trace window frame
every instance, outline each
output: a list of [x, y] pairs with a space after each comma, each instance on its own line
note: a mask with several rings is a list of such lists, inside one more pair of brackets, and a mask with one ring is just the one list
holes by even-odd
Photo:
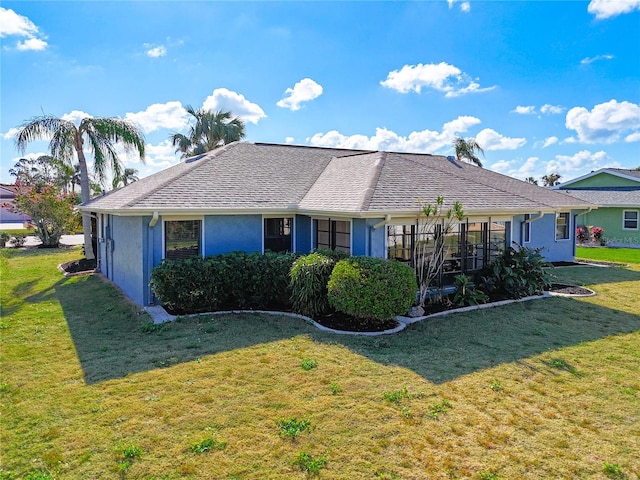
[[[636, 231], [640, 229], [640, 210], [624, 209], [622, 216], [622, 229], [626, 231]], [[635, 228], [631, 227], [626, 227], [626, 221], [634, 221], [636, 225]], [[627, 213], [635, 213], [635, 219], [627, 219], [626, 216]]]
[[[313, 218], [312, 224], [313, 226], [313, 247], [314, 251], [323, 248], [342, 251], [351, 255], [353, 248], [353, 239], [352, 235], [353, 229], [353, 224], [352, 219], [328, 218], [317, 217], [319, 218]], [[321, 230], [328, 234], [328, 246], [324, 246], [320, 247], [318, 244], [318, 221], [327, 221], [329, 230]], [[349, 245], [347, 246], [337, 244], [337, 234], [348, 235]], [[348, 226], [349, 232], [336, 232], [336, 222], [344, 223]], [[348, 251], [344, 250], [348, 247]]]
[[[555, 223], [555, 241], [563, 241], [570, 240], [571, 236], [571, 216], [570, 212], [561, 212], [556, 214]], [[565, 218], [565, 216], [567, 220], [565, 224], [566, 233], [566, 237], [558, 237], [558, 222], [560, 218]]]
[[200, 222], [199, 227], [200, 231], [198, 241], [198, 247], [199, 251], [198, 256], [203, 257], [205, 256], [204, 245], [205, 247], [204, 224], [204, 218], [201, 216], [170, 216], [162, 218], [162, 259], [168, 259], [167, 254], [167, 223], [171, 222], [190, 221], [196, 221]]
[[531, 222], [529, 221], [532, 217], [531, 214], [525, 214], [524, 217], [524, 222], [523, 239], [523, 243], [531, 243]]
[[[263, 216], [262, 227], [263, 227], [262, 238], [262, 253], [266, 252], [267, 250], [278, 253], [279, 252], [295, 252], [295, 217], [291, 216]], [[290, 249], [283, 251], [278, 251], [267, 249], [267, 222], [272, 220], [290, 220], [289, 230], [290, 229], [289, 237], [290, 241]], [[283, 238], [284, 236], [278, 237], [269, 237], [272, 238]]]

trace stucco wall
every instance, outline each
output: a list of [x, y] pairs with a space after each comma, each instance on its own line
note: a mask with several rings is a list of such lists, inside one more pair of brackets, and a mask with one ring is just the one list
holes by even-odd
[[111, 216], [111, 240], [106, 239], [103, 252], [102, 263], [107, 262], [106, 268], [108, 272], [108, 277], [122, 289], [132, 300], [141, 305], [146, 304], [146, 293], [148, 281], [146, 277], [145, 266], [145, 252], [144, 243], [146, 239], [146, 227], [143, 217], [127, 217]]
[[[524, 215], [514, 216], [514, 230], [513, 240], [522, 245], [529, 248], [542, 248], [541, 252], [545, 259], [550, 262], [557, 261], [573, 261], [575, 254], [575, 235], [574, 214], [577, 212], [570, 212], [569, 239], [565, 240], [556, 240], [555, 236], [556, 228], [556, 218], [555, 214], [546, 214], [538, 220], [531, 222], [531, 229], [530, 242], [525, 243], [522, 234], [522, 226], [524, 219]], [[537, 215], [532, 212], [532, 216]]]
[[304, 215], [296, 215], [294, 229], [294, 234], [296, 239], [295, 244], [295, 251], [302, 254], [309, 254], [312, 250], [312, 226], [311, 217]]
[[577, 225], [593, 226], [597, 226], [604, 229], [604, 237], [612, 242], [619, 243], [636, 244], [640, 244], [640, 230], [623, 230], [623, 210], [640, 210], [632, 208], [607, 208], [601, 207], [586, 214], [577, 217]]
[[262, 215], [219, 215], [217, 216], [205, 216], [204, 227], [204, 255], [206, 256], [230, 252], [236, 250], [241, 250], [249, 252], [262, 251], [263, 241]]

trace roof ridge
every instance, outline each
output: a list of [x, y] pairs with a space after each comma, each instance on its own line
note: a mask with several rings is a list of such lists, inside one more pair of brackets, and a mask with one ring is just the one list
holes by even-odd
[[[186, 168], [179, 176], [181, 176], [198, 168], [206, 164], [206, 162], [200, 162], [200, 160], [210, 160], [220, 155], [221, 153], [238, 145], [241, 142], [233, 142], [213, 150], [205, 154], [197, 155], [187, 158], [183, 161], [169, 168], [177, 167], [184, 164], [185, 165], [192, 162], [196, 162], [190, 168]], [[177, 176], [171, 176], [171, 177], [162, 182], [152, 189], [132, 199], [123, 206], [126, 207], [132, 206], [136, 203], [152, 195], [166, 186], [170, 183], [176, 180]]]
[[387, 157], [389, 153], [382, 151], [375, 152], [380, 155], [379, 161], [376, 162], [375, 167], [376, 171], [372, 178], [370, 183], [365, 192], [366, 192], [360, 206], [360, 211], [369, 210], [370, 206], [372, 200], [381, 176], [382, 170], [386, 162]]

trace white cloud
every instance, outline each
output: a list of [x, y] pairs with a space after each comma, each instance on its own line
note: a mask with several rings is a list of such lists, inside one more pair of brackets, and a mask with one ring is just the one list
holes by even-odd
[[294, 141], [295, 140], [294, 137], [288, 136], [285, 139], [285, 143], [290, 144], [292, 144]]
[[625, 137], [625, 142], [633, 142], [640, 141], [640, 132], [634, 132], [636, 133], [629, 134], [629, 135]]
[[46, 41], [36, 38], [31, 38], [23, 41], [19, 41], [16, 45], [16, 48], [20, 51], [38, 51], [46, 49], [48, 45]]
[[230, 110], [232, 114], [240, 117], [247, 122], [257, 124], [259, 120], [266, 117], [266, 115], [260, 106], [247, 100], [243, 95], [229, 90], [225, 88], [214, 89], [213, 94], [206, 98], [202, 106], [205, 110]]
[[620, 167], [619, 163], [612, 160], [604, 151], [600, 151], [593, 153], [587, 150], [583, 150], [571, 156], [563, 155], [556, 155], [555, 159], [548, 162], [546, 166], [546, 173], [559, 173], [565, 177], [571, 177], [581, 173], [608, 167]]
[[540, 159], [537, 157], [529, 157], [525, 162], [518, 166], [518, 161], [514, 160], [501, 160], [489, 166], [489, 169], [509, 176], [523, 180], [530, 176], [534, 176], [538, 168], [538, 163]]
[[545, 148], [550, 146], [559, 142], [559, 138], [555, 136], [551, 136], [551, 137], [546, 138], [542, 147]]
[[486, 128], [478, 133], [475, 138], [479, 145], [485, 150], [513, 150], [523, 146], [526, 142], [526, 138], [515, 138], [505, 137], [494, 130]]
[[619, 103], [614, 99], [597, 105], [590, 111], [583, 107], [574, 107], [567, 112], [565, 124], [567, 128], [576, 131], [581, 142], [588, 143], [611, 143], [619, 139], [620, 135], [628, 131], [635, 134], [640, 128], [640, 105], [625, 101]]
[[535, 108], [535, 106], [522, 106], [518, 105], [515, 109], [510, 112], [524, 115], [529, 114], [534, 114], [536, 113]]
[[313, 80], [309, 78], [304, 78], [295, 84], [293, 88], [287, 88], [284, 93], [290, 95], [280, 100], [275, 104], [279, 107], [288, 108], [293, 111], [299, 110], [302, 106], [300, 104], [314, 99], [320, 96], [323, 92], [323, 87]]
[[145, 163], [149, 166], [156, 168], [167, 168], [167, 167], [180, 162], [180, 158], [175, 154], [175, 148], [171, 143], [171, 141], [167, 139], [156, 145], [148, 144], [145, 145]]
[[402, 93], [408, 93], [412, 91], [420, 93], [423, 87], [431, 88], [441, 92], [445, 92], [445, 97], [454, 97], [465, 94], [482, 92], [492, 90], [495, 86], [483, 88], [468, 75], [455, 66], [442, 62], [438, 64], [431, 64], [405, 65], [399, 70], [395, 70], [389, 73], [386, 80], [380, 82], [381, 85], [392, 89]]
[[604, 19], [616, 16], [622, 14], [630, 13], [634, 10], [640, 10], [640, 0], [591, 0], [588, 6], [588, 12], [595, 15], [597, 19]]
[[43, 50], [48, 46], [47, 42], [42, 38], [47, 38], [39, 32], [39, 28], [28, 18], [18, 14], [13, 10], [0, 7], [0, 38], [11, 36], [25, 37], [25, 39], [16, 43], [16, 48], [21, 51], [34, 50]]
[[540, 112], [544, 114], [560, 114], [564, 112], [565, 108], [559, 105], [544, 104], [541, 108], [540, 106]]
[[159, 46], [151, 48], [150, 49], [146, 51], [147, 56], [154, 58], [156, 58], [166, 56], [167, 52], [166, 46], [160, 45]]
[[77, 125], [79, 124], [82, 119], [87, 118], [93, 118], [92, 116], [85, 112], [77, 110], [74, 110], [69, 113], [65, 114], [60, 119], [70, 121]]
[[598, 55], [594, 57], [586, 57], [579, 62], [583, 65], [588, 64], [590, 64], [596, 61], [603, 60], [610, 60], [616, 57], [610, 54], [604, 54], [602, 55]]
[[[460, 10], [466, 13], [470, 12], [471, 6], [469, 1], [463, 1], [460, 5]], [[449, 9], [453, 8], [454, 3], [458, 0], [447, 0], [448, 6], [449, 4]]]
[[21, 129], [13, 127], [6, 132], [7, 133], [2, 134], [2, 137], [5, 139], [9, 140], [14, 139], [16, 135], [19, 131]]
[[455, 136], [466, 131], [472, 126], [481, 122], [478, 118], [467, 116], [461, 116], [443, 125], [441, 132], [428, 130], [410, 132], [409, 136], [401, 136], [396, 133], [385, 128], [377, 128], [375, 135], [370, 137], [360, 134], [346, 136], [335, 130], [325, 133], [318, 133], [306, 139], [311, 145], [340, 148], [410, 152], [432, 153], [445, 148], [450, 148]]
[[188, 124], [188, 114], [179, 101], [171, 101], [163, 104], [151, 104], [146, 110], [135, 113], [126, 113], [125, 118], [138, 124], [144, 133], [149, 133], [159, 129], [181, 130]]

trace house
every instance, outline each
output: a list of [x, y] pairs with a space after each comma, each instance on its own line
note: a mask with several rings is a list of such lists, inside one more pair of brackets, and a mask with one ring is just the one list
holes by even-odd
[[10, 229], [20, 229], [24, 228], [24, 223], [30, 220], [28, 216], [23, 214], [13, 212], [8, 208], [3, 205], [7, 204], [11, 204], [19, 191], [19, 186], [14, 184], [0, 184], [0, 224], [1, 228]]
[[267, 250], [308, 253], [318, 248], [339, 249], [353, 254], [411, 261], [411, 246], [420, 237], [415, 225], [421, 202], [433, 202], [441, 195], [450, 204], [457, 200], [463, 204], [466, 218], [446, 234], [456, 246], [448, 263], [450, 272], [473, 272], [482, 267], [513, 241], [532, 247], [542, 247], [548, 261], [566, 261], [575, 258], [575, 217], [592, 207], [589, 203], [561, 192], [556, 192], [443, 156], [240, 142], [186, 160], [165, 170], [91, 200], [80, 206], [81, 210], [94, 213], [98, 221], [98, 257], [100, 271], [140, 305], [152, 304], [154, 300], [149, 284], [152, 269], [166, 258], [182, 258], [193, 255], [205, 256], [238, 250], [263, 252]]
[[597, 210], [588, 211], [578, 217], [576, 226], [597, 226], [604, 229], [604, 235], [607, 240], [607, 245], [616, 246], [631, 246], [640, 247], [640, 170], [633, 170], [614, 168], [604, 168], [563, 183], [553, 188], [598, 206]]

